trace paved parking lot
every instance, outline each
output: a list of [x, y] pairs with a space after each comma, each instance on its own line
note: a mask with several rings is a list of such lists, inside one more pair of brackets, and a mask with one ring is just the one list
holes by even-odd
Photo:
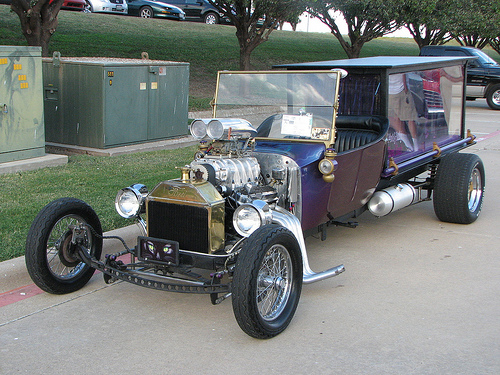
[[263, 341], [250, 338], [240, 330], [234, 318], [230, 300], [213, 307], [207, 296], [173, 294], [140, 288], [124, 283], [105, 285], [101, 275], [95, 275], [89, 284], [79, 292], [62, 296], [39, 293], [26, 276], [20, 259], [2, 263], [0, 268], [3, 287], [0, 296], [0, 374], [82, 374], [99, 373], [122, 374], [257, 374], [274, 372], [281, 374], [500, 374], [500, 230], [500, 112], [489, 110], [484, 100], [467, 104], [467, 123], [481, 141], [467, 151], [477, 153], [485, 162], [487, 187], [482, 214], [474, 224], [466, 226], [439, 222], [434, 215], [431, 202], [422, 203], [378, 219], [367, 213], [360, 217], [358, 229], [330, 228], [327, 241], [308, 237], [307, 242], [312, 269], [317, 271], [343, 262], [347, 271], [340, 276], [305, 286], [297, 312], [289, 328], [276, 338]]

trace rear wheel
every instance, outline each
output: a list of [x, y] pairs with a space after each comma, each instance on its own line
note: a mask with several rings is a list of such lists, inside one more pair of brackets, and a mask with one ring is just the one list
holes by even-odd
[[487, 102], [490, 108], [496, 110], [500, 110], [500, 84], [495, 84], [488, 90], [486, 96]]
[[146, 6], [140, 9], [140, 17], [143, 18], [153, 18], [153, 11], [151, 7], [147, 6]]
[[469, 224], [475, 221], [479, 216], [483, 203], [485, 184], [485, 175], [483, 163], [477, 155], [473, 154], [465, 154], [456, 153], [445, 156], [440, 162], [434, 184], [434, 196], [433, 201], [435, 214], [441, 221], [462, 224]]
[[87, 226], [84, 246], [89, 249], [91, 255], [99, 260], [102, 249], [102, 230], [98, 216], [90, 206], [81, 200], [70, 198], [62, 198], [50, 203], [42, 209], [33, 222], [27, 237], [25, 258], [27, 269], [33, 281], [44, 291], [55, 294], [63, 294], [73, 292], [83, 287], [90, 279], [94, 273], [94, 269], [80, 261], [71, 244], [72, 234], [71, 226], [86, 225], [92, 227], [93, 231]]
[[258, 229], [251, 235], [243, 246], [237, 260], [233, 281], [232, 294], [232, 302], [234, 314], [239, 325], [244, 332], [253, 337], [263, 339], [274, 337], [286, 329], [293, 317], [299, 301], [302, 285], [302, 260], [299, 246], [295, 237], [288, 229], [278, 225], [268, 225]]

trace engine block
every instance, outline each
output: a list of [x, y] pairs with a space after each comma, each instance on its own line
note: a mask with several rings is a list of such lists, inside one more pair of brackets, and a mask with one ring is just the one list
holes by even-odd
[[231, 191], [240, 189], [248, 183], [255, 184], [259, 181], [260, 167], [256, 158], [252, 157], [242, 157], [238, 158], [222, 157], [216, 157], [206, 156], [204, 158], [191, 162], [190, 167], [197, 179], [207, 180], [215, 186], [222, 186]]

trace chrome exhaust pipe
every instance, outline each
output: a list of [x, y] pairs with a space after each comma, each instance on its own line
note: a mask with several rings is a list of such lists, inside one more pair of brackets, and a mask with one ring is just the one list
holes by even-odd
[[303, 235], [299, 219], [282, 208], [278, 206], [272, 212], [273, 217], [272, 222], [279, 224], [288, 229], [294, 234], [298, 242], [301, 252], [303, 263], [303, 283], [307, 284], [319, 281], [336, 276], [345, 271], [345, 267], [342, 265], [317, 273], [311, 270], [308, 259], [305, 242]]

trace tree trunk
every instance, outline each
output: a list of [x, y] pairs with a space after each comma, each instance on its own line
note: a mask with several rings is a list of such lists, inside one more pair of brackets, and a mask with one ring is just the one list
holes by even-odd
[[251, 70], [250, 59], [251, 53], [252, 52], [247, 49], [240, 49], [240, 61], [239, 59], [240, 70], [244, 71], [248, 71]]
[[18, 16], [20, 20], [22, 32], [29, 46], [42, 46], [42, 56], [49, 56], [48, 46], [51, 38], [57, 27], [58, 21], [57, 16], [64, 0], [55, 0], [51, 3], [47, 0], [39, 0], [35, 2], [27, 0], [12, 0], [11, 8]]

